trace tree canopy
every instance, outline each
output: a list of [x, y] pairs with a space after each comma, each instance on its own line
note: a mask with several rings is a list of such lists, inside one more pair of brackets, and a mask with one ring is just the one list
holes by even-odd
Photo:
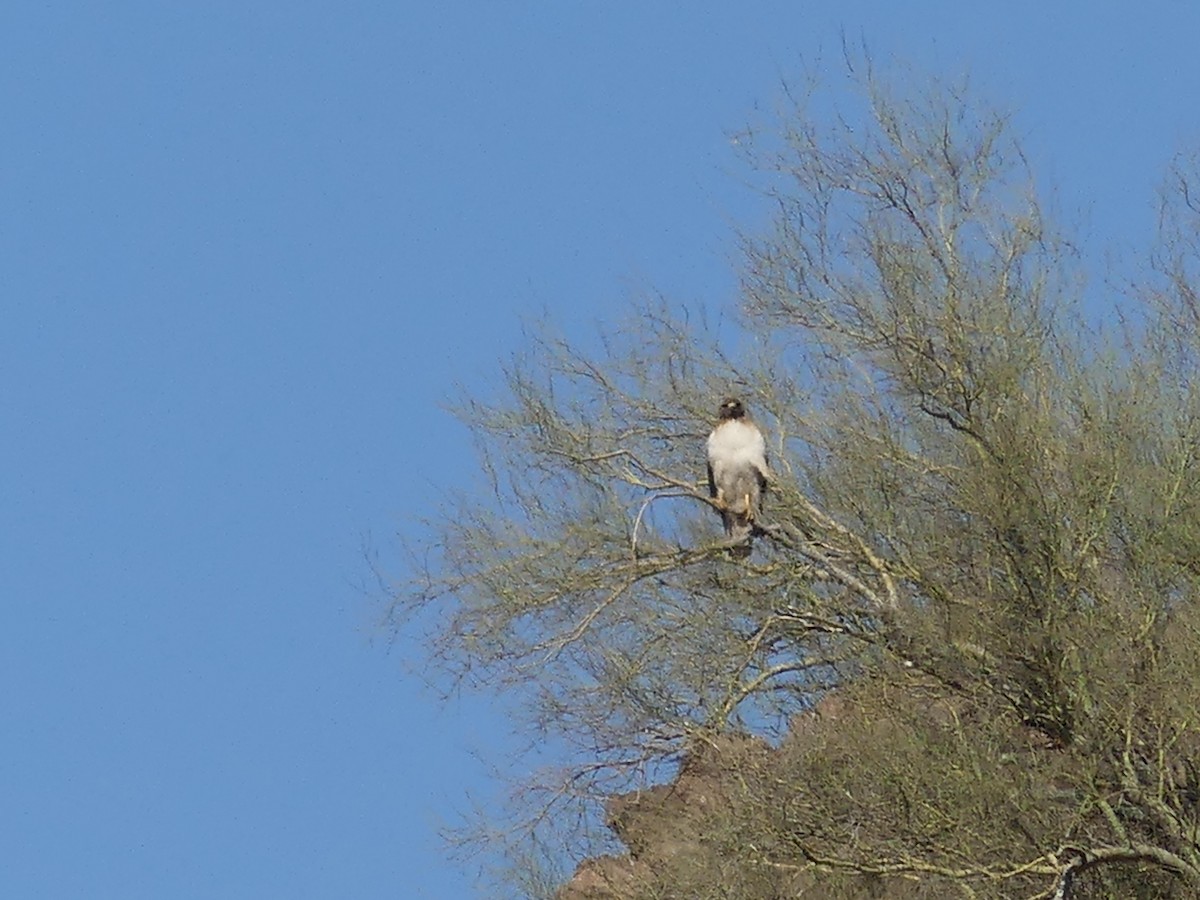
[[[542, 822], [568, 816], [573, 803], [603, 807], [628, 856], [588, 882], [592, 897], [773, 897], [812, 889], [824, 897], [1182, 897], [1200, 894], [1200, 611], [1199, 203], [1193, 169], [1184, 158], [1165, 179], [1157, 249], [1137, 280], [1099, 301], [1089, 290], [1085, 257], [1047, 214], [1009, 120], [958, 87], [937, 83], [907, 93], [865, 76], [854, 109], [830, 107], [818, 92], [793, 99], [777, 137], [756, 161], [772, 177], [773, 227], [745, 238], [740, 326], [732, 341], [685, 307], [650, 301], [586, 347], [542, 331], [508, 367], [500, 400], [465, 400], [458, 411], [475, 435], [488, 486], [446, 507], [394, 604], [400, 628], [414, 610], [432, 613], [440, 624], [434, 657], [452, 673], [527, 698], [533, 726], [569, 747], [570, 767], [535, 796]], [[704, 482], [704, 443], [722, 396], [741, 397], [767, 433], [773, 477], [751, 557], [730, 553]]]

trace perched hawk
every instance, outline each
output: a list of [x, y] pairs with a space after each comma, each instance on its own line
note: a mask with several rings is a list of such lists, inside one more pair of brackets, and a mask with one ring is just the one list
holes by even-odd
[[719, 410], [719, 421], [707, 440], [708, 474], [710, 493], [720, 507], [726, 534], [730, 540], [745, 540], [744, 545], [737, 548], [737, 555], [744, 557], [750, 554], [749, 538], [752, 534], [754, 521], [761, 508], [762, 495], [766, 491], [769, 475], [764, 436], [759, 428], [749, 417], [741, 401], [733, 397], [723, 401]]

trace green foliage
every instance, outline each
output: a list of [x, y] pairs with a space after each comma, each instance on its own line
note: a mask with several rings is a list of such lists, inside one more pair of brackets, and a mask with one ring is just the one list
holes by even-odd
[[[1200, 646], [1196, 598], [1200, 580], [1200, 414], [1196, 393], [1200, 319], [1194, 276], [1200, 219], [1184, 164], [1171, 174], [1155, 273], [1099, 326], [1090, 325], [1081, 262], [1044, 216], [1005, 118], [938, 84], [907, 100], [866, 79], [861, 118], [807, 114], [824, 106], [809, 96], [789, 113], [778, 153], [759, 162], [776, 176], [779, 217], [767, 236], [745, 239], [745, 348], [731, 360], [703, 325], [662, 303], [644, 306], [594, 354], [544, 334], [507, 370], [508, 397], [494, 406], [467, 401], [460, 414], [476, 434], [491, 493], [466, 496], [437, 522], [432, 565], [397, 597], [397, 613], [434, 608], [445, 625], [438, 657], [455, 671], [527, 696], [534, 725], [575, 747], [574, 765], [536, 806], [534, 820], [617, 797], [625, 813], [612, 826], [633, 853], [596, 897], [867, 897], [1180, 897], [1200, 893]], [[751, 559], [740, 563], [723, 543], [703, 481], [703, 443], [720, 397], [740, 394], [769, 433], [775, 480]], [[681, 764], [672, 795], [660, 785]]]

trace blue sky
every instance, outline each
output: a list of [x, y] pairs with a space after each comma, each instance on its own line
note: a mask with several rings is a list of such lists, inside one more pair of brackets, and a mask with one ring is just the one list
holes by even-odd
[[1184, 2], [1024, 2], [984, 5], [944, 2], [546, 3], [15, 2], [0, 12], [0, 604], [0, 717], [0, 891], [19, 898], [472, 897], [475, 867], [447, 861], [434, 831], [477, 798], [489, 804], [497, 791], [476, 751], [503, 764], [515, 743], [503, 704], [469, 696], [444, 703], [408, 671], [424, 650], [412, 636], [390, 645], [373, 626], [383, 611], [360, 548], [372, 543], [387, 566], [399, 537], [420, 538], [419, 516], [436, 511], [441, 490], [475, 483], [466, 434], [440, 408], [458, 385], [486, 392], [502, 358], [519, 347], [521, 319], [547, 313], [578, 334], [621, 312], [629, 295], [647, 288], [719, 309], [735, 302], [734, 226], [761, 226], [767, 211], [749, 190], [728, 135], [776, 106], [780, 78], [839, 60], [841, 34], [928, 73], [971, 73], [982, 94], [1013, 110], [1039, 176], [1096, 245], [1143, 246], [1154, 223], [1154, 188], [1174, 151], [1198, 145], [1200, 7]]

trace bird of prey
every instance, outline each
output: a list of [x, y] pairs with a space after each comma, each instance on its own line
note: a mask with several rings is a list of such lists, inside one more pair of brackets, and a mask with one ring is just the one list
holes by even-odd
[[735, 398], [727, 398], [720, 404], [719, 421], [707, 439], [708, 475], [710, 494], [721, 511], [725, 532], [729, 540], [745, 542], [732, 551], [744, 559], [751, 553], [750, 540], [769, 477], [764, 435], [748, 415], [742, 402]]

